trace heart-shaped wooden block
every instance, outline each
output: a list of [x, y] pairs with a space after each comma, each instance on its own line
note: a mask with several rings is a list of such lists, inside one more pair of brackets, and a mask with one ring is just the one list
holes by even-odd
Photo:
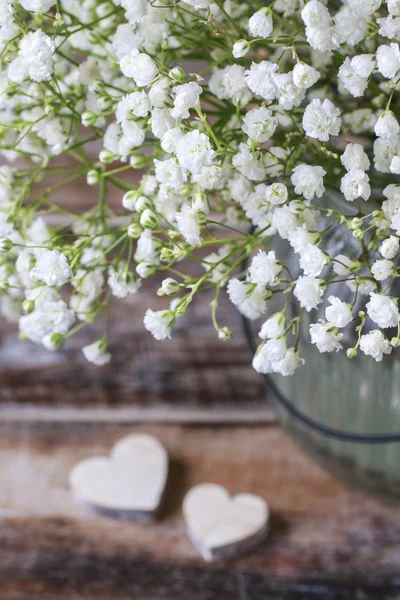
[[215, 484], [200, 484], [189, 491], [184, 499], [183, 511], [187, 527], [188, 536], [203, 558], [207, 561], [230, 557], [249, 550], [257, 545], [266, 538], [268, 531], [269, 511], [267, 503], [259, 497], [251, 494], [239, 494], [231, 497], [223, 487]]
[[109, 457], [94, 457], [81, 461], [72, 469], [69, 479], [71, 488], [76, 499], [98, 512], [110, 516], [138, 520], [151, 520], [156, 515], [161, 503], [168, 473], [168, 456], [165, 449], [158, 440], [148, 434], [132, 434], [120, 440], [113, 446]]

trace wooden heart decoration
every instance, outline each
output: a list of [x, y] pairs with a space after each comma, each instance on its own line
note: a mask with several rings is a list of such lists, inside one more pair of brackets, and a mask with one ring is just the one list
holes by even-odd
[[75, 498], [97, 512], [113, 517], [140, 520], [151, 520], [156, 515], [161, 503], [168, 473], [168, 456], [166, 450], [156, 438], [146, 434], [132, 434], [120, 440], [113, 446], [109, 457], [94, 457], [83, 460], [76, 465], [70, 473], [69, 480]]
[[223, 487], [215, 484], [201, 484], [191, 489], [186, 495], [183, 505], [183, 512], [187, 527], [188, 536], [203, 558], [207, 561], [230, 557], [249, 550], [265, 539], [268, 533], [269, 511], [267, 503], [260, 497], [250, 494], [239, 494], [231, 497]]

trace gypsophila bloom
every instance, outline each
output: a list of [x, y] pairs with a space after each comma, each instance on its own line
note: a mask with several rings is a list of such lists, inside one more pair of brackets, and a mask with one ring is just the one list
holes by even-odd
[[262, 8], [253, 15], [250, 19], [248, 25], [250, 33], [254, 37], [258, 37], [267, 38], [272, 33], [273, 27], [272, 14], [270, 9], [266, 8]]
[[57, 250], [40, 249], [35, 252], [36, 258], [36, 262], [34, 267], [32, 270], [32, 275], [37, 279], [44, 282], [50, 286], [61, 286], [71, 277], [72, 273], [65, 256]]
[[393, 259], [396, 255], [399, 250], [400, 244], [399, 238], [395, 236], [391, 235], [390, 237], [383, 241], [380, 248], [380, 252], [382, 256], [386, 259]]
[[311, 342], [316, 345], [318, 349], [321, 353], [328, 352], [338, 351], [343, 348], [339, 341], [343, 338], [343, 334], [340, 333], [336, 333], [334, 328], [328, 323], [324, 324], [320, 323], [310, 325], [310, 330]]
[[352, 319], [352, 312], [351, 307], [349, 304], [342, 301], [338, 298], [334, 296], [330, 296], [328, 300], [331, 306], [327, 307], [325, 311], [325, 315], [328, 322], [338, 328], [343, 328], [347, 326]]
[[380, 330], [374, 330], [366, 334], [361, 336], [360, 341], [360, 349], [365, 355], [370, 356], [378, 362], [382, 361], [384, 354], [389, 354], [392, 352], [392, 348], [389, 342]]
[[83, 347], [82, 351], [87, 361], [92, 363], [98, 366], [104, 365], [110, 362], [111, 358], [111, 354], [107, 350], [105, 343], [101, 339], [89, 345]]
[[375, 261], [371, 267], [371, 271], [376, 281], [383, 281], [387, 279], [391, 274], [394, 266], [392, 261], [385, 259], [381, 259]]
[[316, 195], [319, 199], [325, 191], [323, 183], [323, 178], [326, 172], [321, 166], [313, 166], [302, 164], [297, 166], [293, 169], [293, 173], [291, 177], [291, 181], [294, 186], [294, 193], [303, 195], [308, 200], [312, 200]]
[[330, 136], [337, 136], [339, 133], [341, 124], [340, 111], [330, 100], [326, 99], [322, 102], [318, 99], [314, 99], [306, 108], [304, 114], [302, 123], [305, 133], [310, 137], [315, 138], [321, 141], [328, 141]]
[[258, 372], [291, 376], [303, 363], [303, 346], [312, 344], [321, 352], [344, 351], [350, 359], [360, 352], [379, 360], [400, 344], [398, 331], [384, 332], [400, 323], [398, 280], [400, 276], [400, 127], [398, 114], [400, 70], [400, 0], [348, 0], [336, 3], [322, 0], [277, 0], [268, 6], [258, 0], [250, 4], [227, 0], [223, 4], [202, 0], [157, 4], [144, 0], [118, 0], [114, 3], [67, 0], [0, 0], [0, 315], [18, 325], [21, 337], [56, 352], [79, 329], [97, 321], [102, 329], [95, 342], [83, 348], [85, 358], [98, 366], [112, 359], [107, 346], [107, 321], [112, 325], [120, 301], [128, 303], [134, 320], [139, 304], [134, 297], [155, 276], [162, 276], [156, 287], [159, 311], [147, 310], [143, 324], [156, 339], [168, 339], [178, 318], [191, 312], [196, 297], [204, 297], [217, 338], [225, 343], [233, 335], [225, 323], [224, 295], [245, 318], [263, 321], [255, 324], [261, 339], [252, 364]]
[[271, 251], [268, 254], [260, 250], [257, 256], [253, 258], [249, 271], [249, 278], [251, 282], [256, 284], [273, 285], [275, 284], [278, 276], [282, 269], [282, 265], [280, 265], [276, 259], [275, 252]]
[[321, 302], [324, 293], [323, 282], [322, 280], [311, 276], [302, 276], [297, 279], [294, 294], [302, 307], [309, 311], [316, 307]]
[[396, 326], [400, 320], [400, 315], [396, 304], [392, 298], [376, 293], [370, 293], [370, 300], [366, 305], [368, 316], [380, 327], [384, 328]]
[[171, 331], [175, 321], [174, 315], [169, 311], [159, 311], [155, 312], [150, 309], [148, 309], [145, 315], [144, 320], [144, 325], [147, 330], [154, 336], [154, 338], [160, 341], [171, 337]]

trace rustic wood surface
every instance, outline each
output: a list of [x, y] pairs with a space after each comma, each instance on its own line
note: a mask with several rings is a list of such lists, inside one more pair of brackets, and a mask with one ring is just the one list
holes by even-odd
[[[0, 503], [2, 515], [0, 534], [0, 563], [1, 599], [70, 600], [74, 599], [191, 600], [315, 600], [345, 599], [352, 600], [386, 600], [400, 598], [400, 513], [397, 508], [350, 490], [322, 472], [299, 453], [278, 426], [225, 426], [81, 424], [20, 424], [0, 426]], [[68, 473], [77, 460], [106, 452], [119, 437], [136, 431], [146, 431], [160, 439], [171, 455], [171, 469], [164, 508], [159, 522], [153, 525], [117, 521], [93, 515], [74, 502], [67, 485]], [[181, 511], [181, 502], [188, 488], [199, 482], [219, 482], [232, 493], [245, 491], [258, 494], [268, 501], [271, 511], [271, 532], [269, 538], [256, 550], [240, 558], [208, 564], [199, 557], [186, 536]]]

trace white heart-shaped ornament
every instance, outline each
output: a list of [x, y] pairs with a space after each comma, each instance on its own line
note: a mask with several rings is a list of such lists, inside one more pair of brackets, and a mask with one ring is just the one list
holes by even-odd
[[230, 557], [249, 550], [257, 545], [266, 538], [268, 531], [269, 511], [267, 503], [260, 497], [250, 494], [239, 494], [231, 497], [223, 487], [215, 484], [200, 484], [189, 491], [184, 499], [183, 511], [187, 527], [188, 536], [203, 558], [208, 561]]
[[94, 457], [83, 460], [76, 465], [70, 473], [69, 481], [74, 495], [78, 500], [101, 513], [115, 517], [142, 520], [149, 520], [155, 515], [161, 503], [168, 473], [168, 456], [166, 450], [156, 438], [146, 434], [132, 434], [120, 440], [113, 446], [109, 457]]

